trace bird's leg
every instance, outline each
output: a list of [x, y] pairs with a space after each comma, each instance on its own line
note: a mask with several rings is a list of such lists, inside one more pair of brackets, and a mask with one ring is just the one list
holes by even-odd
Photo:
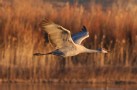
[[33, 55], [39, 56], [44, 55], [52, 54], [52, 52], [50, 52], [45, 54], [43, 53], [34, 53]]
[[41, 56], [39, 55], [44, 55], [46, 54], [39, 53], [35, 53], [32, 55]]

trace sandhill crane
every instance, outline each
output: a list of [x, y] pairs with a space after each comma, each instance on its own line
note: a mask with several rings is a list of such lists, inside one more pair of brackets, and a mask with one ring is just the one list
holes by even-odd
[[48, 38], [50, 42], [55, 48], [55, 50], [49, 53], [45, 54], [40, 53], [36, 53], [33, 55], [44, 55], [51, 54], [59, 56], [67, 57], [69, 56], [73, 56], [77, 55], [81, 53], [108, 53], [105, 49], [101, 49], [93, 50], [86, 48], [85, 47], [81, 45], [81, 42], [88, 37], [89, 37], [89, 33], [86, 28], [87, 27], [83, 26], [82, 30], [79, 32], [71, 36], [71, 32], [68, 30], [57, 24], [53, 23], [47, 23], [44, 19], [42, 23], [42, 28], [44, 32], [46, 32], [48, 34]]

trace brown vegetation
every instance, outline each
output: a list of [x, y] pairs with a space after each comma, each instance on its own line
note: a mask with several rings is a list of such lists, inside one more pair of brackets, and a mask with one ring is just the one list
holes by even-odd
[[[58, 82], [58, 81], [63, 82], [97, 82], [128, 81], [137, 81], [137, 42], [137, 7], [135, 3], [130, 2], [126, 3], [118, 2], [113, 2], [112, 6], [104, 7], [100, 4], [92, 3], [88, 4], [88, 6], [79, 5], [78, 3], [71, 5], [68, 3], [50, 3], [43, 0], [4, 0], [0, 2], [0, 79], [3, 81], [29, 81], [31, 82], [36, 81], [47, 82], [51, 81]], [[52, 21], [57, 23], [61, 25], [66, 28], [70, 29], [72, 33], [79, 31], [84, 24], [90, 33], [90, 37], [85, 41], [84, 45], [89, 48], [95, 49], [97, 48], [104, 47], [112, 52], [106, 55], [102, 54], [81, 54], [77, 56], [64, 59], [52, 55], [36, 57], [32, 54], [36, 52], [41, 52], [46, 53], [54, 49], [45, 39], [44, 41], [44, 35], [40, 28], [40, 24], [43, 18], [45, 17]]]

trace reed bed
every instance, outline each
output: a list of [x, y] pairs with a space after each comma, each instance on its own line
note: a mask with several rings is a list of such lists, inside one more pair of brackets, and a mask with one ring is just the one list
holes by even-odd
[[[65, 82], [112, 82], [119, 82], [123, 81], [132, 82], [137, 82], [137, 20], [137, 4], [130, 1], [126, 3], [117, 1], [112, 3], [111, 6], [104, 7], [102, 4], [91, 2], [85, 5], [82, 5], [78, 3], [71, 4], [68, 2], [63, 3], [61, 2], [52, 3], [41, 0], [1, 0], [0, 3], [0, 81], [3, 82]], [[37, 52], [41, 52], [46, 53], [55, 49], [48, 41], [44, 39], [46, 35], [41, 31], [40, 24], [44, 17], [54, 22], [59, 24], [68, 29], [73, 33], [79, 32], [84, 24], [89, 31], [90, 37], [83, 42], [84, 46], [92, 49], [105, 48], [111, 52], [108, 54], [81, 54], [73, 57], [63, 58], [51, 55], [45, 56], [33, 56], [33, 53]]]

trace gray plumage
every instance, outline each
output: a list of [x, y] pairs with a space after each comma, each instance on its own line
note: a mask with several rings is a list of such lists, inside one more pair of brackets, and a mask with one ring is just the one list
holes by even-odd
[[51, 54], [59, 56], [67, 57], [70, 56], [74, 56], [80, 53], [99, 53], [97, 52], [102, 53], [107, 53], [107, 51], [103, 49], [97, 50], [92, 50], [88, 49], [81, 45], [81, 42], [88, 37], [89, 37], [89, 33], [84, 25], [81, 31], [77, 33], [72, 35], [72, 37], [70, 31], [66, 29], [61, 26], [54, 23], [48, 23], [45, 21], [43, 21], [42, 24], [42, 30], [46, 32], [48, 34], [48, 38], [51, 44], [52, 45], [54, 46], [56, 50], [55, 50], [51, 52], [46, 54], [36, 53], [33, 55], [44, 55]]
[[72, 37], [73, 41], [77, 44], [81, 44], [81, 42], [85, 39], [89, 37], [89, 33], [86, 28], [87, 27], [83, 26], [82, 31], [81, 31], [77, 33], [72, 35]]

